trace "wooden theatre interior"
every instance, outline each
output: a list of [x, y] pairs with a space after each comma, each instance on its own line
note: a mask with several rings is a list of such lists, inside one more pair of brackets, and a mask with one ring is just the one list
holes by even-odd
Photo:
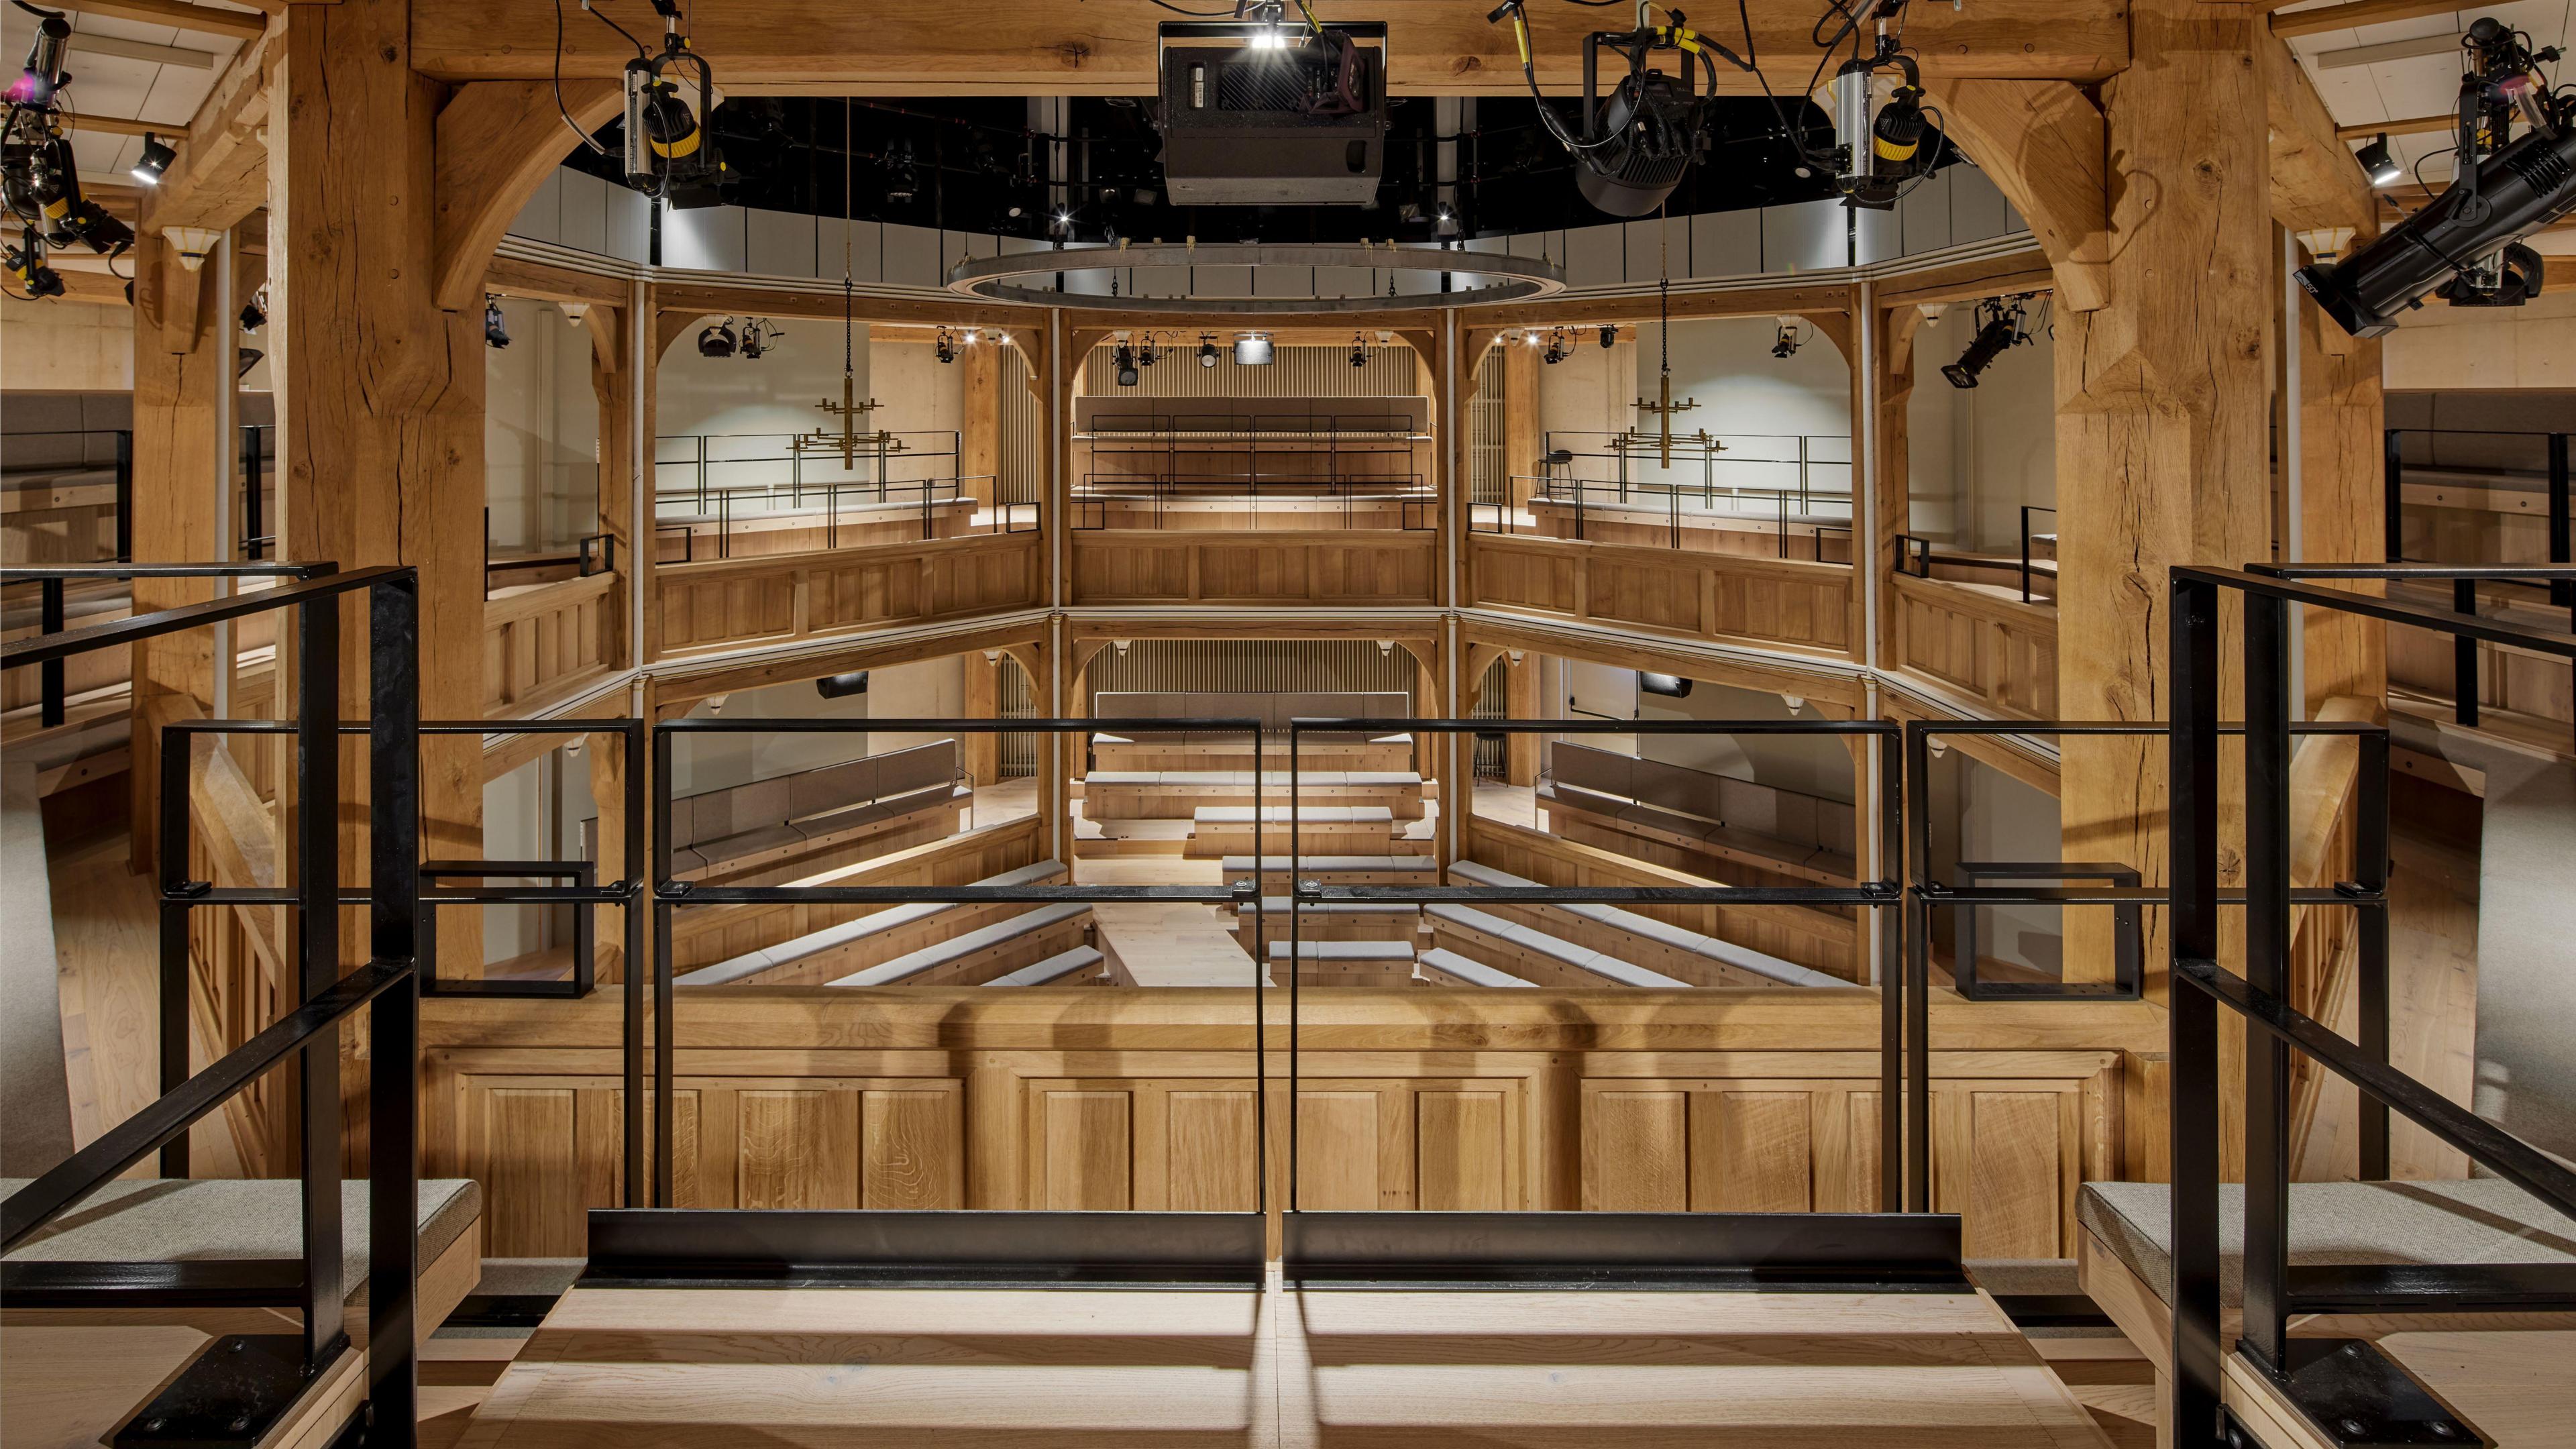
[[791, 0], [33, 0], [9, 10], [0, 322], [1, 1445], [1767, 1446], [2566, 1445], [2576, 1356], [2576, 736], [2569, 446], [2576, 410], [2576, 12], [2563, 0], [1743, 0], [1739, 6], [1026, 0], [988, 9]]

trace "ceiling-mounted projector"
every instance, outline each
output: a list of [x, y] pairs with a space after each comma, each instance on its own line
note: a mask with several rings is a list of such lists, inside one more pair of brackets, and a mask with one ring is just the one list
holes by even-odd
[[1341, 22], [1323, 27], [1308, 17], [1288, 21], [1274, 4], [1265, 19], [1169, 22], [1160, 25], [1160, 128], [1169, 201], [1180, 206], [1361, 205], [1374, 199], [1382, 173], [1387, 123], [1385, 22]]

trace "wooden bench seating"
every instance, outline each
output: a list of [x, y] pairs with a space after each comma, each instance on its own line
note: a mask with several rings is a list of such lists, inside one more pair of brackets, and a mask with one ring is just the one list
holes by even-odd
[[1496, 988], [1533, 987], [1534, 983], [1444, 948], [1434, 948], [1420, 953], [1414, 979], [1421, 985], [1440, 986]]
[[[1301, 986], [1404, 986], [1412, 982], [1417, 949], [1411, 942], [1347, 939], [1317, 939], [1296, 942], [1296, 970]], [[1282, 964], [1290, 959], [1290, 941], [1273, 939], [1266, 954], [1275, 978]]]
[[[1375, 941], [1414, 943], [1421, 929], [1420, 906], [1410, 902], [1328, 902], [1306, 904], [1297, 914], [1299, 939]], [[1259, 914], [1249, 902], [1232, 907], [1235, 930], [1247, 951], [1255, 950], [1256, 921], [1263, 930], [1263, 945], [1289, 940], [1292, 900], [1291, 896], [1264, 896]]]
[[[1285, 806], [1261, 808], [1257, 826], [1254, 806], [1201, 806], [1192, 812], [1192, 829], [1185, 854], [1193, 859], [1251, 854], [1257, 829], [1262, 850], [1290, 851], [1292, 835], [1290, 813]], [[1324, 853], [1392, 853], [1396, 842], [1393, 813], [1383, 806], [1309, 807], [1296, 813], [1296, 844]]]
[[[2502, 1178], [2389, 1182], [2295, 1182], [2288, 1185], [2289, 1259], [2292, 1264], [2576, 1264], [2576, 1223]], [[2171, 1365], [2171, 1188], [2164, 1183], [2090, 1182], [2077, 1191], [2078, 1282], [2157, 1374], [2160, 1442], [2171, 1442], [2163, 1387]], [[2378, 1313], [2360, 1316], [2324, 1314], [2292, 1317], [2292, 1336], [2381, 1338], [2417, 1332], [2467, 1334], [2483, 1329], [2576, 1330], [2576, 1315], [2527, 1312], [2491, 1315]], [[2244, 1188], [2230, 1182], [2219, 1186], [2221, 1343], [2233, 1345], [2242, 1330]]]
[[[1201, 806], [1251, 807], [1257, 802], [1253, 771], [1094, 771], [1083, 780], [1084, 816], [1089, 819], [1188, 819]], [[1423, 777], [1412, 771], [1305, 770], [1295, 777], [1296, 801], [1307, 809], [1341, 806], [1383, 806], [1399, 819], [1420, 819], [1425, 814]], [[1281, 769], [1263, 773], [1257, 801], [1265, 808], [1286, 808], [1291, 802], [1292, 775]]]
[[1432, 925], [1436, 947], [1498, 966], [1537, 985], [1575, 989], [1594, 989], [1613, 986], [1665, 989], [1688, 988], [1691, 984], [1478, 909], [1440, 903], [1423, 908]]
[[[1158, 771], [1249, 770], [1255, 767], [1254, 753], [1249, 739], [1176, 735], [1134, 738], [1099, 732], [1091, 736], [1090, 764], [1095, 771]], [[1401, 771], [1413, 768], [1413, 736], [1395, 735], [1366, 740], [1304, 739], [1298, 753], [1305, 768], [1330, 770]], [[1261, 767], [1277, 771], [1287, 764], [1288, 742], [1284, 737], [1265, 738]]]
[[[819, 985], [857, 969], [874, 966], [1026, 911], [1025, 904], [997, 903], [968, 904], [912, 903], [891, 907], [676, 976], [673, 985]], [[976, 885], [998, 887], [1055, 883], [1066, 877], [1062, 862], [1048, 860], [976, 881]]]
[[1088, 946], [1070, 949], [983, 983], [987, 987], [1099, 984], [1103, 957], [1102, 952]]
[[[1325, 885], [1429, 885], [1438, 882], [1437, 859], [1427, 854], [1337, 856], [1309, 855], [1297, 858], [1293, 872], [1284, 851], [1261, 857], [1262, 875], [1260, 887], [1266, 897], [1290, 891], [1292, 878], [1316, 881]], [[1220, 867], [1227, 883], [1250, 879], [1255, 868], [1255, 856], [1245, 854], [1224, 856]]]
[[[1481, 905], [1478, 910], [1560, 937], [1595, 941], [1616, 957], [1701, 987], [1845, 987], [1851, 982], [1766, 954], [1615, 907], [1595, 904], [1531, 905], [1498, 902]], [[1449, 868], [1451, 884], [1531, 888], [1540, 883], [1474, 862], [1458, 861]]]
[[1854, 877], [1855, 808], [1846, 803], [1646, 758], [1559, 741], [1549, 745], [1547, 775], [1536, 788], [1551, 833], [1704, 877], [1744, 884], [1848, 884]]
[[834, 987], [876, 987], [894, 985], [966, 986], [984, 983], [1083, 945], [1092, 912], [1087, 904], [1070, 902], [1029, 908], [1004, 919], [825, 983]]

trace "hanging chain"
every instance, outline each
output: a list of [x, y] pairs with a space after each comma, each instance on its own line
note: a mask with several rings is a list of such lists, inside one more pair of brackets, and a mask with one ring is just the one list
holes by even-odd
[[854, 198], [852, 118], [855, 101], [845, 96], [843, 138], [844, 166], [844, 264], [843, 290], [844, 312], [844, 376], [854, 376], [853, 270], [852, 253], [854, 226]]
[[1663, 204], [1659, 203], [1658, 211], [1659, 267], [1659, 367], [1662, 375], [1669, 376], [1669, 287], [1670, 283], [1668, 218]]

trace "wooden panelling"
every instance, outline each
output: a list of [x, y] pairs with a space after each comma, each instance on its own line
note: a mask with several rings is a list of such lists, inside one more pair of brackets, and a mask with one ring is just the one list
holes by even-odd
[[1990, 587], [1902, 575], [1894, 576], [1896, 666], [1938, 682], [1951, 692], [1970, 697], [2005, 717], [2054, 718], [2057, 712], [2057, 611], [2047, 604], [2025, 604]]
[[1158, 531], [1083, 530], [1072, 534], [1070, 586], [1073, 603], [1084, 604], [1213, 603], [1247, 605], [1315, 603], [1351, 605], [1427, 604], [1434, 602], [1438, 536], [1430, 531], [1378, 532], [1338, 529], [1314, 531], [1263, 531], [1256, 536]]
[[1691, 551], [1479, 534], [1471, 538], [1467, 552], [1468, 601], [1478, 605], [1522, 610], [1695, 637], [1732, 639], [1840, 653], [1850, 650], [1855, 635], [1856, 575], [1847, 565], [1707, 554]]
[[665, 656], [930, 622], [1034, 605], [1043, 600], [1040, 533], [1026, 533], [857, 546], [822, 552], [657, 566], [653, 584], [660, 613], [660, 647]]
[[[1856, 1211], [1877, 1207], [1877, 1001], [1867, 991], [1512, 992], [1353, 989], [1307, 1008], [1296, 1110], [1298, 1206], [1320, 1209]], [[821, 988], [682, 988], [678, 993], [674, 1176], [679, 1206], [1246, 1210], [1256, 1201], [1256, 1097], [1240, 994], [1185, 990], [862, 991]], [[2119, 1054], [2161, 1040], [2152, 1012], [2138, 1007], [1967, 1005], [1943, 995], [1933, 1007], [1936, 1202], [1965, 1214], [1972, 1257], [2050, 1257], [2071, 1254], [2073, 1187], [2119, 1162]], [[424, 1168], [484, 1182], [492, 1256], [577, 1256], [588, 1207], [615, 1205], [620, 1180], [617, 1001], [428, 1003]], [[1287, 1059], [1270, 1055], [1269, 1202], [1287, 1204]]]
[[618, 581], [616, 575], [604, 573], [515, 589], [484, 604], [484, 713], [486, 718], [530, 713], [568, 696], [606, 671], [613, 621], [608, 603]]

